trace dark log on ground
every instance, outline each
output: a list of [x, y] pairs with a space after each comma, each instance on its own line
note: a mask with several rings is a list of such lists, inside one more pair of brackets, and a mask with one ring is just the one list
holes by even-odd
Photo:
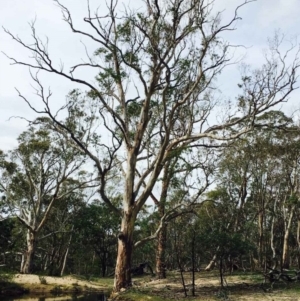
[[265, 278], [269, 280], [271, 284], [272, 288], [275, 282], [283, 281], [286, 284], [293, 282], [300, 281], [300, 271], [293, 271], [295, 272], [295, 276], [292, 277], [288, 274], [269, 267], [266, 268], [270, 270], [269, 272], [265, 274]]
[[149, 263], [147, 262], [143, 262], [145, 263], [138, 264], [140, 265], [132, 268], [131, 269], [131, 273], [134, 275], [140, 275], [144, 274], [144, 269], [147, 268], [149, 269], [152, 275], [154, 275], [153, 270]]

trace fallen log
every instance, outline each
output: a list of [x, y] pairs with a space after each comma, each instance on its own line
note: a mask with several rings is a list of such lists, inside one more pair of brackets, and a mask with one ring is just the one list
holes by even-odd
[[266, 268], [270, 270], [269, 272], [265, 274], [265, 278], [266, 278], [270, 281], [272, 289], [275, 282], [283, 281], [286, 285], [289, 283], [293, 282], [300, 281], [300, 271], [294, 271], [296, 275], [293, 277], [292, 277], [288, 274], [269, 267]]
[[133, 275], [143, 275], [144, 273], [144, 269], [147, 268], [148, 268], [153, 276], [154, 273], [152, 268], [148, 262], [143, 262], [145, 263], [142, 263], [135, 267], [131, 268], [131, 270], [130, 270]]

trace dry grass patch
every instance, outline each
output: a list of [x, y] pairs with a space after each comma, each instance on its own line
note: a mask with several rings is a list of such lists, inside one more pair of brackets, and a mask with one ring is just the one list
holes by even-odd
[[88, 281], [69, 276], [64, 277], [60, 277], [40, 276], [31, 274], [29, 275], [21, 274], [17, 274], [13, 277], [12, 281], [30, 291], [30, 293], [39, 294], [47, 294], [51, 293], [56, 294], [77, 293], [86, 292], [98, 292], [107, 291], [111, 288], [108, 284], [107, 281], [101, 284], [101, 280], [96, 282], [97, 281]]

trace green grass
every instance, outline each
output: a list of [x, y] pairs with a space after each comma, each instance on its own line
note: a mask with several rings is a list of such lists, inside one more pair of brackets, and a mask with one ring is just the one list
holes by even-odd
[[182, 300], [205, 301], [213, 301], [218, 300], [214, 297], [210, 297], [198, 296], [194, 297], [190, 296], [184, 299], [184, 295], [175, 297], [171, 296], [169, 297], [165, 295], [161, 296], [154, 293], [154, 294], [149, 291], [132, 289], [130, 289], [120, 294], [118, 300], [135, 301], [167, 301]]
[[104, 277], [104, 278], [92, 276], [87, 276], [89, 277], [78, 275], [72, 275], [73, 278], [79, 280], [87, 281], [91, 283], [94, 283], [100, 285], [109, 289], [112, 289], [113, 287], [114, 279], [110, 277]]
[[90, 281], [100, 285], [104, 287], [108, 287], [106, 288], [111, 289], [113, 288], [114, 280], [113, 278], [99, 278], [93, 277]]

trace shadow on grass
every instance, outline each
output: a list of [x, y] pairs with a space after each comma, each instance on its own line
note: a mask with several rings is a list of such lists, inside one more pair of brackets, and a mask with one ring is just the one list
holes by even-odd
[[26, 289], [20, 285], [13, 282], [12, 281], [13, 275], [11, 274], [0, 274], [0, 296], [15, 296], [25, 294], [30, 292], [28, 291], [30, 290]]

